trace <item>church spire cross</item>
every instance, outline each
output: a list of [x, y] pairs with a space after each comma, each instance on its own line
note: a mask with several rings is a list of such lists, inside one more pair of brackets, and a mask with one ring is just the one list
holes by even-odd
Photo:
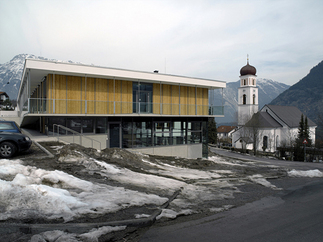
[[249, 55], [247, 53], [247, 64], [249, 64]]

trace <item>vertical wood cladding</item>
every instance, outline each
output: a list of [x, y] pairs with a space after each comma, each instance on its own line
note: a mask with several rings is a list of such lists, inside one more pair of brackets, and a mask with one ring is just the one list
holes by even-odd
[[208, 93], [209, 93], [207, 88], [203, 88], [202, 91], [202, 106], [203, 104], [202, 110], [203, 108], [202, 114], [204, 115], [208, 115], [209, 113], [209, 100]]
[[87, 101], [86, 104], [86, 113], [89, 114], [94, 114], [96, 113], [95, 106], [95, 85], [96, 79], [94, 78], [89, 78], [88, 76], [86, 83], [86, 96], [85, 100]]
[[132, 93], [132, 82], [130, 81], [122, 81], [122, 112], [123, 114], [127, 114], [132, 113], [132, 100], [133, 102]]
[[170, 115], [171, 113], [171, 86], [169, 85], [163, 84], [162, 87], [162, 101], [163, 103], [162, 114], [166, 115]]
[[[42, 85], [35, 91], [31, 98], [39, 98], [46, 97], [46, 113], [67, 114], [131, 114], [133, 111], [133, 98], [132, 81], [128, 81], [87, 77], [69, 76], [53, 74], [49, 74], [46, 80], [45, 93], [42, 92]], [[152, 96], [153, 107], [152, 114], [174, 115], [208, 115], [208, 89], [185, 86], [163, 84], [157, 83], [153, 83], [153, 98]]]
[[81, 77], [71, 76], [67, 76], [67, 113], [76, 114], [82, 113], [81, 112], [81, 87], [82, 89], [81, 82]]
[[179, 115], [179, 86], [177, 86], [173, 85], [171, 90], [172, 96], [171, 103], [172, 101], [172, 110], [171, 114], [174, 115]]
[[181, 86], [180, 89], [180, 114], [183, 115], [187, 115], [188, 113], [188, 87], [184, 86]]
[[106, 113], [110, 114], [113, 114], [114, 112], [114, 82], [115, 84], [114, 80], [106, 80], [108, 81], [107, 86], [108, 84], [108, 112]]
[[161, 84], [158, 83], [154, 83], [153, 86], [153, 114], [160, 114], [161, 110]]
[[95, 85], [96, 84], [95, 88], [96, 92], [96, 99], [95, 106], [96, 114], [107, 114], [108, 112], [108, 107], [107, 103], [108, 99], [108, 80], [99, 78], [98, 79], [97, 77]]
[[53, 97], [55, 100], [55, 113], [59, 113], [63, 114], [67, 113], [66, 106], [66, 98], [67, 94], [66, 85], [66, 76], [64, 75], [56, 75], [56, 73], [53, 77], [53, 87], [54, 85], [53, 93]]

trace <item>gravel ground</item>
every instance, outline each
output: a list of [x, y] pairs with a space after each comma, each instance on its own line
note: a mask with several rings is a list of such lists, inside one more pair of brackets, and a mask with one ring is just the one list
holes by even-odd
[[[167, 163], [181, 167], [203, 170], [221, 169], [225, 170], [232, 169], [238, 176], [227, 179], [234, 183], [237, 178], [235, 186], [239, 189], [234, 192], [234, 196], [224, 199], [215, 200], [209, 201], [203, 204], [196, 203], [196, 209], [199, 213], [186, 216], [180, 216], [175, 219], [162, 219], [155, 222], [154, 226], [163, 226], [201, 218], [207, 216], [214, 214], [209, 208], [216, 207], [230, 208], [240, 206], [260, 199], [269, 196], [282, 196], [299, 186], [315, 181], [320, 178], [291, 178], [287, 177], [286, 170], [275, 167], [256, 165], [252, 164], [248, 166], [228, 166], [224, 164], [215, 165], [212, 161], [202, 159], [194, 160], [156, 156], [150, 156], [150, 161]], [[60, 157], [74, 149], [78, 150], [90, 157], [123, 167], [138, 172], [145, 172], [146, 164], [131, 153], [118, 149], [106, 149], [103, 153], [99, 154], [94, 150], [76, 145], [70, 145], [58, 155], [56, 150], [52, 147], [63, 145], [56, 142], [42, 142], [41, 145], [56, 156], [49, 158], [46, 153], [35, 144], [26, 152], [20, 154], [14, 159], [21, 159], [27, 165], [49, 170], [61, 170], [77, 177], [93, 182], [104, 183], [110, 185], [123, 187], [144, 192], [149, 192], [145, 188], [132, 185], [120, 184], [112, 180], [104, 179], [99, 175], [95, 173], [91, 174], [85, 173], [83, 166], [69, 163], [59, 162]], [[132, 218], [134, 214], [150, 214], [158, 208], [147, 206], [134, 207], [113, 213], [107, 214], [94, 218], [84, 217], [74, 220], [73, 223], [94, 223], [125, 220]], [[143, 233], [149, 229], [149, 227], [138, 228], [134, 227], [127, 227], [127, 229], [122, 231], [110, 233], [100, 237], [98, 241], [138, 241]], [[283, 190], [277, 190], [252, 182], [245, 182], [240, 184], [238, 178], [255, 175], [256, 174], [262, 174], [270, 183]], [[29, 241], [33, 234], [15, 233], [11, 234], [3, 235], [1, 241]], [[63, 221], [28, 220], [30, 221], [7, 221], [5, 222], [32, 223], [60, 223]], [[112, 154], [116, 152], [124, 158], [122, 159], [114, 158]], [[169, 196], [169, 194], [157, 194], [163, 196]]]

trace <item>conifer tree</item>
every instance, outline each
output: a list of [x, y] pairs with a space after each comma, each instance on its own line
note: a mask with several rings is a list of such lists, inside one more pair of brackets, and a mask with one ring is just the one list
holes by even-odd
[[305, 117], [304, 126], [304, 139], [306, 139], [308, 143], [309, 146], [313, 145], [312, 144], [312, 142], [310, 138], [310, 135], [308, 123], [308, 119], [309, 118]]
[[208, 121], [208, 142], [214, 144], [218, 143], [217, 142], [217, 131], [216, 124], [214, 118], [209, 118]]
[[304, 118], [302, 113], [300, 123], [299, 122], [298, 134], [296, 144], [297, 142], [297, 146], [300, 146], [302, 144], [304, 137]]

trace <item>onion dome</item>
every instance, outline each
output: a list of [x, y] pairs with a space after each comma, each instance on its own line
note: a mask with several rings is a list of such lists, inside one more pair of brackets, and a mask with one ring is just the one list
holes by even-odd
[[249, 65], [249, 60], [247, 60], [247, 65], [246, 65], [240, 69], [240, 74], [241, 76], [248, 75], [256, 75], [256, 68], [253, 66]]

